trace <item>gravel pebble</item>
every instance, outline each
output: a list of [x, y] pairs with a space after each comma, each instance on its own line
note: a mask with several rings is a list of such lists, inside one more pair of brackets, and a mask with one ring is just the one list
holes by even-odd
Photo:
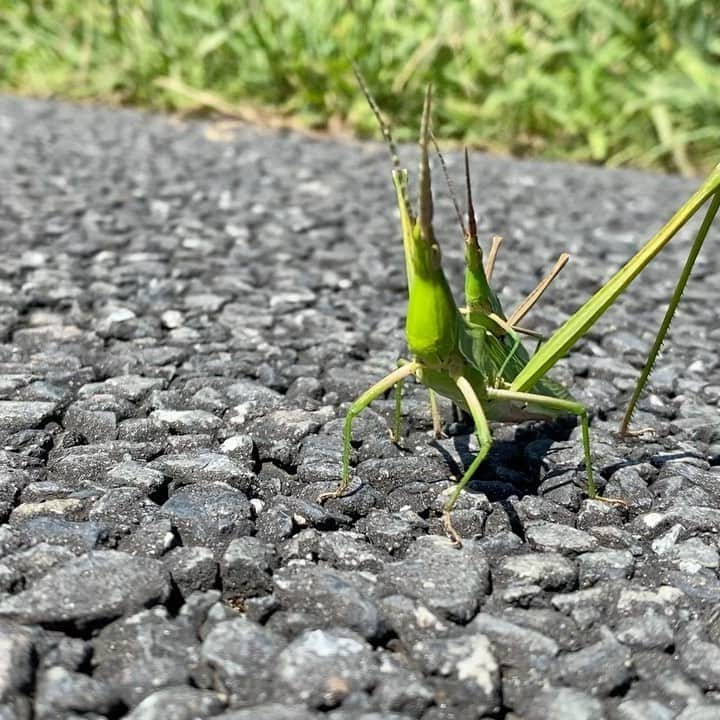
[[6, 617], [25, 623], [41, 623], [45, 624], [70, 623], [79, 629], [98, 622], [107, 621], [134, 610], [166, 600], [170, 591], [169, 581], [161, 563], [155, 560], [135, 557], [120, 552], [108, 550], [91, 552], [55, 567], [21, 593], [0, 602], [0, 617]]

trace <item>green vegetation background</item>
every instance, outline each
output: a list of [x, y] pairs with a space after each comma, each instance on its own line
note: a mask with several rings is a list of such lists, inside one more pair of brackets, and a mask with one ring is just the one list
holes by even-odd
[[213, 111], [268, 122], [375, 135], [375, 124], [350, 70], [348, 58], [356, 59], [400, 140], [415, 136], [425, 83], [432, 80], [436, 93], [435, 135], [502, 152], [671, 170], [693, 175], [720, 161], [720, 2], [709, 0], [459, 0], [449, 2], [377, 0], [0, 0], [0, 90], [32, 95], [98, 100], [169, 111]]

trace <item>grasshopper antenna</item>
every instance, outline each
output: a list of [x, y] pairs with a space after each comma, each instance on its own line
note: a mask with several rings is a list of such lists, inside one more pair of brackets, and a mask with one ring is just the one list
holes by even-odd
[[[352, 62], [352, 68], [358, 83], [375, 117], [390, 152], [393, 168], [393, 174], [401, 172], [402, 168], [399, 159], [397, 148], [391, 132], [390, 127], [385, 121], [375, 100], [363, 76], [357, 63]], [[403, 184], [402, 195], [405, 206], [410, 213], [411, 206], [407, 190], [407, 186]]]
[[464, 235], [467, 236], [468, 232], [465, 228], [462, 216], [457, 199], [457, 197], [453, 183], [450, 177], [444, 157], [441, 152], [435, 136], [432, 132], [430, 136], [441, 165], [442, 170], [455, 211], [458, 222]]
[[392, 162], [394, 170], [400, 170], [401, 168], [396, 144], [395, 143], [389, 126], [385, 121], [375, 100], [368, 87], [357, 63], [353, 62], [352, 68], [361, 89], [374, 115], [391, 154]]

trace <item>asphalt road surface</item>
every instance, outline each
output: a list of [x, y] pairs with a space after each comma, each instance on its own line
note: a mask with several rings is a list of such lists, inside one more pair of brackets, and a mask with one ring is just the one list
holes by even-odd
[[[712, 232], [635, 422], [656, 434], [625, 442], [614, 433], [688, 248], [688, 234], [674, 242], [553, 372], [591, 412], [594, 466], [605, 495], [627, 499], [627, 510], [585, 498], [579, 430], [570, 422], [493, 426], [496, 443], [453, 516], [466, 545], [457, 551], [442, 534], [440, 508], [452, 481], [478, 445], [444, 402], [447, 438], [433, 441], [426, 390], [410, 386], [404, 407], [404, 437], [398, 447], [387, 436], [392, 397], [377, 401], [355, 424], [353, 465], [363, 486], [350, 496], [318, 505], [315, 498], [338, 482], [343, 418], [349, 402], [390, 370], [404, 353], [405, 270], [387, 154], [383, 147], [102, 109], [0, 97], [0, 666], [0, 719], [86, 718], [273, 720], [527, 719], [704, 720], [720, 717], [720, 424], [719, 230]], [[573, 259], [525, 323], [548, 335], [653, 233], [697, 184], [677, 177], [472, 156], [480, 237], [505, 236], [493, 283], [511, 311], [565, 249]], [[452, 285], [461, 292], [462, 238], [440, 173], [436, 176], [436, 221]], [[460, 186], [460, 156], [448, 153], [449, 169]], [[414, 169], [416, 150], [402, 149]]]

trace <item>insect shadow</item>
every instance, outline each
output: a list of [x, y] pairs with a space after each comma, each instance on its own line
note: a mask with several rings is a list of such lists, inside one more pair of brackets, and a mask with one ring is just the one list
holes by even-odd
[[[582, 472], [583, 465], [565, 465], [546, 470], [547, 458], [552, 456], [553, 446], [559, 442], [569, 441], [575, 426], [574, 419], [559, 418], [553, 422], [534, 422], [508, 429], [508, 436], [497, 438], [488, 456], [488, 461], [468, 485], [468, 492], [484, 493], [490, 502], [505, 502], [514, 496], [520, 498], [529, 495], [538, 495], [540, 487], [551, 478], [556, 477], [560, 483], [573, 482], [578, 471]], [[448, 451], [447, 442], [431, 441], [432, 445], [442, 457], [453, 476], [461, 477], [477, 451], [470, 446], [473, 428], [470, 423], [465, 423], [463, 418], [460, 423], [451, 423], [449, 440], [455, 452]]]

